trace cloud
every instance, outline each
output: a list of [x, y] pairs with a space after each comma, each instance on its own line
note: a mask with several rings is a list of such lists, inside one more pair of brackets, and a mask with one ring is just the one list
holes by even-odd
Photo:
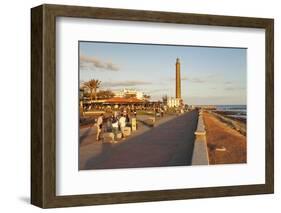
[[218, 74], [210, 74], [206, 76], [208, 79], [213, 78], [217, 79], [219, 76]]
[[[195, 77], [196, 78], [184, 77], [186, 76], [182, 77], [181, 76], [181, 81], [187, 81], [191, 83], [207, 83], [208, 82], [207, 79]], [[175, 81], [175, 78], [170, 78], [170, 81]]]
[[96, 68], [101, 70], [118, 71], [119, 69], [119, 67], [115, 64], [114, 64], [110, 61], [104, 61], [95, 57], [91, 56], [87, 56], [82, 54], [80, 56], [80, 69], [82, 69], [95, 70]]
[[229, 81], [225, 81], [224, 84], [229, 85], [233, 83], [234, 82]]
[[230, 91], [241, 90], [245, 90], [245, 87], [226, 87], [225, 90]]
[[181, 79], [185, 81], [185, 80], [196, 83], [204, 83], [211, 79], [213, 80], [211, 81], [217, 80], [218, 76], [217, 74], [208, 74], [210, 75], [206, 75], [197, 77], [187, 77], [185, 76], [181, 78]]
[[[181, 80], [183, 81], [187, 81], [193, 83], [205, 83], [208, 81], [206, 79], [200, 78], [196, 78], [182, 77]], [[175, 80], [174, 78], [173, 80]]]
[[[223, 84], [227, 86], [230, 86], [234, 84], [234, 82], [232, 81], [223, 81], [219, 75], [215, 74], [210, 74], [205, 76], [191, 77], [187, 77], [185, 76], [180, 79], [183, 81], [188, 81], [190, 83], [206, 83], [219, 84]], [[175, 81], [175, 78], [170, 79], [174, 81]]]
[[207, 80], [199, 78], [189, 78], [188, 81], [194, 83], [206, 83], [207, 81]]
[[162, 88], [160, 89], [156, 89], [148, 91], [150, 93], [155, 93], [162, 92], [166, 92], [169, 90], [166, 88]]
[[105, 87], [129, 87], [143, 85], [149, 85], [153, 83], [146, 81], [137, 81], [129, 80], [127, 81], [118, 81], [104, 82], [101, 84]]

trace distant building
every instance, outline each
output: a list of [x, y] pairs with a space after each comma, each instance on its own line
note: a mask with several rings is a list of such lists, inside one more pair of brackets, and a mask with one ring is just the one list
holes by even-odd
[[115, 92], [113, 93], [115, 93], [115, 97], [134, 97], [138, 99], [143, 100], [144, 98], [144, 94], [143, 92], [132, 89], [123, 89], [123, 90]]
[[182, 99], [178, 98], [169, 97], [167, 100], [167, 106], [171, 108], [175, 107], [179, 107], [181, 104], [181, 100]]

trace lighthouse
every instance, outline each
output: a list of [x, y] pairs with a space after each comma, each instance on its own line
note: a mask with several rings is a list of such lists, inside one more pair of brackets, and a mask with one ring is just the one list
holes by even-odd
[[181, 83], [180, 68], [180, 61], [178, 57], [176, 60], [176, 99], [181, 99]]
[[180, 66], [180, 60], [178, 57], [176, 60], [176, 65], [175, 63], [176, 69], [175, 68], [176, 73], [175, 78], [176, 82], [175, 89], [175, 97], [169, 97], [167, 101], [167, 106], [170, 107], [178, 107], [183, 106], [183, 101], [181, 95], [181, 83]]

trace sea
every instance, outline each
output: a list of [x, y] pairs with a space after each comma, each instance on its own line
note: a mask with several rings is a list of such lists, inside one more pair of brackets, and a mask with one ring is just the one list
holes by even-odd
[[219, 112], [220, 112], [230, 117], [237, 118], [246, 119], [247, 117], [247, 105], [215, 105], [216, 107], [216, 111]]

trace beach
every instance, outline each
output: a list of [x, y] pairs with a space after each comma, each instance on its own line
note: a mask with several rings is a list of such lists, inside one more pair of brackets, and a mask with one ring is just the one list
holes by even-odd
[[221, 164], [242, 163], [246, 163], [247, 157], [247, 151], [246, 136], [245, 136], [227, 124], [223, 122], [213, 114], [207, 111], [205, 111], [203, 115], [206, 131], [207, 142], [209, 158], [209, 164]]

